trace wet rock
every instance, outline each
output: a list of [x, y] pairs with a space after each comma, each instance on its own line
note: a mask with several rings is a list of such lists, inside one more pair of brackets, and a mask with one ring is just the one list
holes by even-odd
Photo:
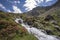
[[46, 33], [49, 35], [53, 35], [53, 32], [50, 30], [46, 30]]
[[54, 19], [51, 15], [47, 15], [47, 18], [46, 16], [45, 21], [54, 20]]
[[19, 23], [22, 23], [21, 20], [18, 20]]
[[59, 32], [60, 30], [60, 29], [58, 25], [55, 25], [55, 30], [56, 28]]
[[32, 25], [34, 23], [32, 22], [27, 22], [28, 25]]
[[56, 37], [56, 38], [60, 40], [60, 37]]
[[58, 25], [57, 21], [53, 20], [50, 22], [55, 25]]

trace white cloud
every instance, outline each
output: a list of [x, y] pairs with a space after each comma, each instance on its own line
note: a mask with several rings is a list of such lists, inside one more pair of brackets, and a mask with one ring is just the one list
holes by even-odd
[[7, 10], [7, 12], [12, 12], [9, 10]]
[[48, 2], [53, 0], [47, 0], [44, 2]]
[[22, 12], [17, 6], [13, 6], [13, 7], [14, 12], [12, 13], [22, 13]]
[[22, 11], [16, 6], [12, 6], [14, 11], [13, 11], [6, 9], [0, 2], [0, 8], [1, 8], [6, 11], [9, 12], [18, 13], [22, 13]]
[[7, 9], [0, 3], [0, 8], [4, 9], [5, 10]]
[[39, 4], [45, 1], [45, 3], [50, 1], [54, 1], [52, 0], [26, 0], [24, 6], [25, 7], [27, 8], [25, 10], [29, 11], [38, 6], [41, 6]]
[[0, 3], [0, 8], [1, 8], [6, 11], [9, 12], [10, 12], [12, 11], [8, 10]]
[[[26, 7], [26, 10], [30, 11], [29, 10], [31, 10], [37, 6], [37, 3], [40, 3], [41, 1], [40, 0], [27, 0], [25, 1], [24, 7]], [[36, 3], [36, 2], [38, 2]]]
[[13, 0], [15, 1], [7, 0], [9, 2], [13, 4], [17, 4], [18, 3], [19, 5], [20, 1], [18, 0]]
[[11, 2], [17, 4], [18, 3], [19, 5], [20, 1], [13, 1]]
[[[13, 7], [13, 9], [14, 11], [11, 10], [9, 7], [9, 6], [5, 8], [5, 5], [4, 5], [0, 3], [0, 8], [2, 8], [4, 10], [8, 12], [13, 12], [13, 13], [21, 13], [25, 11], [29, 11], [38, 6], [47, 6], [53, 4], [53, 3], [51, 3], [50, 1], [55, 1], [56, 2], [56, 0], [26, 0], [24, 5], [22, 4], [24, 7], [27, 7], [25, 9], [24, 8], [22, 12], [20, 8], [19, 9], [17, 5], [19, 5], [21, 7], [21, 3], [20, 3], [20, 0], [7, 0], [8, 2], [6, 2], [11, 4], [11, 7]], [[49, 4], [47, 5], [46, 3], [49, 2]], [[44, 1], [45, 1], [45, 2]], [[44, 2], [44, 3], [43, 2]], [[45, 4], [44, 4], [45, 3]], [[20, 5], [19, 4], [20, 4]], [[15, 5], [15, 6], [14, 6]]]

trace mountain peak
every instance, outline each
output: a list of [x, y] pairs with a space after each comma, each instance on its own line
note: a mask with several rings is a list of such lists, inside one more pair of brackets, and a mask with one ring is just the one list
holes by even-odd
[[29, 11], [36, 7], [40, 6], [40, 7], [44, 6], [42, 7], [50, 6], [56, 3], [58, 0], [0, 0], [0, 10], [7, 12], [17, 13], [21, 13]]

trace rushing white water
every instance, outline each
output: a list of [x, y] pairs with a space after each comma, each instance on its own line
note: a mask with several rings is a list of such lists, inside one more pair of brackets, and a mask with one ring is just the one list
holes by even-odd
[[15, 22], [19, 23], [19, 20], [21, 21], [21, 25], [27, 29], [29, 33], [32, 33], [36, 38], [37, 36], [38, 40], [56, 40], [60, 40], [60, 39], [57, 39], [55, 36], [51, 36], [44, 33], [39, 29], [32, 27], [31, 27], [23, 22], [23, 20], [21, 19], [16, 19]]

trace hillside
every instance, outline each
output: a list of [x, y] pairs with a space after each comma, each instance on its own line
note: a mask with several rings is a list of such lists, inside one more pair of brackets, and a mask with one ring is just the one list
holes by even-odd
[[[60, 39], [60, 0], [57, 0], [59, 1], [55, 4], [51, 6], [45, 7], [37, 7], [32, 10], [28, 12], [22, 13], [21, 14], [17, 13], [13, 14], [15, 13], [9, 13], [1, 11], [0, 12], [0, 40], [39, 40], [33, 35], [28, 33], [26, 28], [24, 27], [19, 23], [19, 24], [15, 22], [16, 17], [17, 18], [19, 19], [19, 18], [23, 19], [23, 23], [26, 24], [27, 24], [31, 27], [29, 28], [34, 28], [33, 27], [38, 29], [39, 31], [39, 29], [43, 31], [42, 32], [48, 35], [56, 36], [59, 40], [60, 40], [59, 37]], [[17, 21], [21, 22], [19, 20]], [[36, 34], [35, 30], [34, 31]], [[30, 29], [30, 30], [31, 30], [32, 29]]]
[[26, 29], [19, 24], [18, 25], [15, 21], [16, 16], [19, 17], [17, 16], [18, 14], [5, 13], [5, 12], [0, 11], [0, 40], [37, 40], [36, 36], [35, 38], [34, 35], [29, 34]]
[[[32, 16], [32, 12], [31, 15], [28, 11], [27, 14], [23, 14], [20, 16], [24, 21], [26, 23], [31, 26], [36, 27], [36, 28], [44, 30], [43, 32], [49, 35], [52, 35], [60, 37], [60, 0], [54, 5], [53, 6], [53, 7], [49, 9], [49, 10], [45, 12], [40, 14], [40, 13], [39, 14], [35, 12], [37, 11], [33, 11], [34, 13]], [[38, 14], [38, 16], [33, 16], [35, 15], [37, 15]], [[40, 10], [38, 10], [39, 12], [40, 12]], [[38, 7], [38, 9], [39, 9], [39, 8]], [[27, 18], [27, 16], [28, 16], [28, 17]]]

